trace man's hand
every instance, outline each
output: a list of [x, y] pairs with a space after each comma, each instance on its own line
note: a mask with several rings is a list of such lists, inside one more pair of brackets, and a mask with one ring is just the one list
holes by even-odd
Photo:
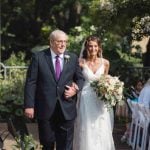
[[70, 86], [66, 85], [65, 93], [64, 94], [66, 99], [71, 97], [75, 95], [76, 95], [77, 92], [79, 88], [78, 87], [75, 83], [71, 83], [73, 84]]
[[25, 116], [31, 119], [35, 118], [34, 117], [34, 108], [26, 108], [25, 111]]

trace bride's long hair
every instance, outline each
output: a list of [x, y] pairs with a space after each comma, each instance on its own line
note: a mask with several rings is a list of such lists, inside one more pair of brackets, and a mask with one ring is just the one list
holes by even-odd
[[80, 54], [80, 58], [85, 58], [86, 60], [88, 56], [87, 52], [88, 46], [90, 41], [95, 41], [98, 45], [99, 50], [97, 54], [97, 57], [101, 57], [102, 59], [102, 51], [101, 40], [96, 36], [90, 35], [92, 36], [87, 37], [82, 46], [82, 48]]

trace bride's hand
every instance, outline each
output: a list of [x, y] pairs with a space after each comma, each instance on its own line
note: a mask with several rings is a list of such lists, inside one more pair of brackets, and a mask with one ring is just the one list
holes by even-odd
[[76, 95], [77, 91], [73, 86], [70, 86], [66, 85], [66, 89], [65, 90], [64, 95], [66, 99], [70, 98], [75, 95]]
[[71, 97], [75, 95], [76, 95], [79, 90], [79, 88], [77, 84], [73, 82], [71, 86], [66, 85], [65, 87], [65, 91], [64, 94], [66, 99]]

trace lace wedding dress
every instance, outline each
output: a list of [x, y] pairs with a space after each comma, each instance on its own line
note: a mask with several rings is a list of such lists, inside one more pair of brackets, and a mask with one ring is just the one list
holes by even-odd
[[73, 150], [115, 150], [114, 141], [113, 142], [112, 131], [112, 116], [113, 116], [111, 111], [108, 111], [104, 104], [104, 102], [98, 99], [95, 93], [91, 87], [90, 82], [99, 78], [101, 74], [105, 73], [104, 72], [104, 65], [102, 64], [96, 72], [97, 73], [93, 73], [91, 69], [85, 64], [83, 68], [83, 74], [85, 78], [86, 81], [78, 101], [78, 111], [77, 118], [75, 123], [74, 140]]

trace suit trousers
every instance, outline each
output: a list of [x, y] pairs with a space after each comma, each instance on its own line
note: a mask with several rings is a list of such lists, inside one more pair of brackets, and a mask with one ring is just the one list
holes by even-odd
[[54, 148], [54, 143], [56, 143], [56, 150], [72, 150], [73, 142], [74, 124], [74, 120], [65, 120], [64, 115], [63, 115], [59, 101], [57, 101], [55, 109], [50, 119], [43, 119], [45, 120], [40, 119], [38, 120], [39, 136], [40, 142], [43, 147], [43, 150], [53, 150]]

